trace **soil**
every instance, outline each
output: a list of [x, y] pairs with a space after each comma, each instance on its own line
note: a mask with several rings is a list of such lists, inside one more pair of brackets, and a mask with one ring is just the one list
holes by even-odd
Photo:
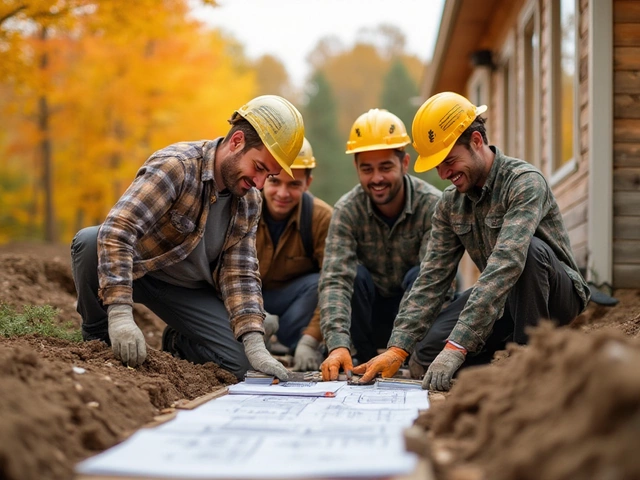
[[[532, 332], [529, 347], [511, 347], [499, 354], [491, 365], [464, 370], [447, 396], [432, 395], [432, 408], [417, 418], [423, 437], [417, 452], [432, 459], [438, 480], [525, 479], [617, 479], [640, 478], [640, 458], [634, 451], [640, 440], [640, 319], [640, 290], [617, 290], [612, 294], [621, 301], [615, 308], [592, 305], [569, 328], [553, 329], [544, 325]], [[96, 341], [79, 343], [39, 336], [0, 339], [0, 397], [3, 409], [0, 419], [0, 478], [8, 480], [72, 479], [75, 463], [114, 445], [161, 414], [169, 412], [181, 401], [194, 399], [221, 386], [236, 383], [235, 377], [212, 363], [197, 365], [175, 358], [159, 350], [163, 322], [144, 307], [136, 306], [133, 313], [150, 346], [146, 363], [135, 369], [124, 367], [105, 344]], [[75, 289], [70, 270], [69, 246], [32, 243], [0, 245], [0, 301], [20, 309], [25, 305], [50, 305], [59, 310], [57, 321], [80, 327], [80, 318], [75, 309]]]

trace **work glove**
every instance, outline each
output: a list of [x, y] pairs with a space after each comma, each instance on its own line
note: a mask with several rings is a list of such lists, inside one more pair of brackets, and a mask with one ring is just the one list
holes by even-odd
[[322, 377], [323, 381], [337, 380], [341, 367], [348, 376], [353, 369], [353, 365], [350, 350], [345, 347], [338, 347], [330, 352], [328, 356], [321, 365]]
[[422, 386], [423, 389], [431, 389], [444, 391], [448, 391], [451, 386], [451, 381], [454, 374], [464, 362], [466, 357], [466, 350], [447, 342], [444, 348], [436, 357], [429, 367], [423, 379]]
[[115, 304], [108, 306], [107, 310], [108, 316], [108, 332], [113, 352], [116, 358], [120, 360], [126, 365], [130, 367], [135, 367], [142, 364], [146, 358], [146, 345], [144, 335], [134, 321], [133, 316], [132, 306], [127, 304]]
[[361, 376], [359, 383], [367, 383], [371, 381], [380, 373], [383, 378], [392, 377], [402, 365], [409, 353], [399, 347], [389, 347], [386, 351], [365, 363], [354, 368], [353, 372]]
[[287, 370], [280, 362], [273, 358], [266, 348], [263, 337], [259, 332], [250, 332], [243, 335], [242, 339], [244, 346], [245, 353], [252, 367], [257, 371], [277, 377], [278, 379], [286, 381], [289, 375]]
[[322, 361], [322, 354], [319, 350], [320, 342], [310, 335], [304, 334], [299, 341], [295, 350], [294, 357], [294, 362], [293, 371], [314, 371], [318, 369]]

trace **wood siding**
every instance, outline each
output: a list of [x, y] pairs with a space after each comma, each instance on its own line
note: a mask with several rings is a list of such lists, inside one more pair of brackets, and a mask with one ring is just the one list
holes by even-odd
[[613, 284], [619, 288], [640, 288], [640, 282], [640, 3], [636, 0], [614, 0], [613, 7], [614, 20], [613, 31], [614, 54], [613, 91], [614, 111], [613, 194]]

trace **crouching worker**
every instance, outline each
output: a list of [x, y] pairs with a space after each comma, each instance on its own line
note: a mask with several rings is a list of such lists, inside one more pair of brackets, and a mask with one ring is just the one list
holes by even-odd
[[[430, 245], [412, 289], [401, 305], [388, 345], [389, 349], [415, 350], [410, 363], [421, 365], [426, 372], [422, 385], [424, 389], [449, 390], [453, 376], [463, 366], [490, 362], [494, 352], [505, 347], [506, 342], [527, 343], [526, 327], [537, 325], [541, 319], [551, 319], [560, 325], [566, 325], [584, 310], [589, 300], [589, 288], [578, 270], [559, 208], [545, 177], [537, 168], [527, 162], [507, 156], [496, 147], [488, 144], [484, 119], [478, 116], [487, 108], [474, 106], [466, 98], [451, 92], [443, 92], [428, 99], [417, 112], [413, 124], [414, 145], [419, 154], [414, 168], [418, 173], [435, 167], [441, 178], [454, 184], [445, 190], [434, 214]], [[457, 314], [444, 317], [439, 314], [448, 287], [455, 275], [458, 264], [465, 250], [482, 273], [475, 285], [453, 303], [459, 307]], [[450, 332], [442, 349], [436, 352], [423, 339], [433, 329]], [[363, 380], [371, 379], [383, 370], [373, 362], [354, 372], [363, 374]], [[392, 376], [396, 369], [385, 373]]]
[[256, 241], [265, 310], [279, 319], [277, 334], [278, 341], [294, 353], [294, 370], [303, 371], [317, 370], [322, 361], [320, 325], [318, 307], [318, 287], [319, 271], [323, 264], [325, 241], [331, 217], [332, 209], [327, 203], [307, 193], [313, 179], [312, 170], [317, 166], [310, 143], [305, 137], [302, 149], [291, 166], [292, 176], [283, 173], [269, 177], [264, 185], [262, 214], [258, 227]]
[[197, 363], [214, 362], [241, 379], [250, 367], [286, 380], [288, 371], [267, 352], [263, 337], [264, 310], [255, 244], [255, 237], [261, 209], [261, 190], [268, 176], [277, 175], [283, 170], [291, 175], [290, 166], [302, 146], [304, 130], [301, 114], [284, 98], [269, 95], [255, 98], [234, 112], [229, 122], [232, 126], [224, 138], [173, 144], [154, 153], [141, 167], [132, 183], [110, 212], [102, 225], [81, 230], [72, 241], [71, 251], [73, 275], [78, 295], [78, 311], [82, 317], [82, 332], [85, 340], [99, 339], [110, 344], [116, 357], [132, 367], [142, 364], [146, 357], [145, 339], [132, 316], [132, 303], [137, 302], [145, 305], [168, 324], [162, 338], [162, 348], [176, 356]]

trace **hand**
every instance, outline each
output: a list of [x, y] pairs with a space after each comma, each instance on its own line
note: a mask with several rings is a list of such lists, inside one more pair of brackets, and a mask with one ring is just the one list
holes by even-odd
[[293, 371], [314, 371], [318, 369], [322, 361], [322, 354], [318, 349], [320, 345], [320, 342], [310, 335], [304, 334], [299, 341], [295, 350]]
[[383, 378], [393, 376], [402, 365], [409, 353], [399, 347], [389, 347], [385, 352], [373, 358], [365, 364], [360, 365], [352, 371], [361, 376], [360, 383], [367, 383], [373, 380], [379, 372]]
[[322, 377], [323, 381], [337, 380], [340, 368], [347, 374], [353, 370], [353, 365], [350, 350], [345, 347], [338, 347], [330, 352], [326, 360], [321, 364]]
[[424, 377], [422, 384], [423, 389], [432, 389], [444, 391], [448, 391], [451, 386], [451, 380], [454, 374], [460, 367], [464, 363], [466, 355], [466, 350], [453, 346], [448, 342], [444, 348], [433, 361], [429, 367]]
[[256, 370], [263, 373], [276, 376], [280, 380], [287, 380], [289, 375], [287, 370], [280, 362], [273, 358], [266, 348], [262, 334], [258, 332], [248, 332], [241, 337], [244, 345], [245, 353], [252, 367]]
[[108, 314], [108, 332], [113, 352], [116, 358], [120, 360], [126, 365], [131, 367], [135, 367], [142, 364], [146, 358], [146, 345], [143, 333], [138, 327], [134, 321], [133, 317], [132, 306], [125, 304], [115, 304], [109, 306], [107, 310]]

